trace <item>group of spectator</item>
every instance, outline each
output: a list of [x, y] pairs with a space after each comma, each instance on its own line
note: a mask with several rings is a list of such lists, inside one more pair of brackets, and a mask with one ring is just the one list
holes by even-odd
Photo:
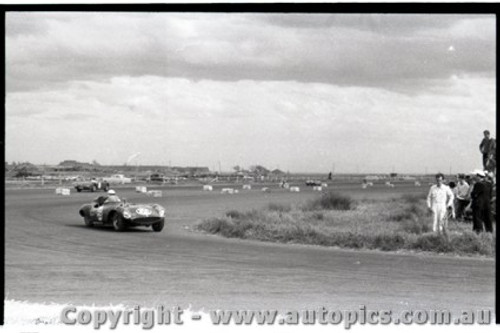
[[450, 182], [449, 185], [452, 190], [454, 197], [451, 217], [461, 221], [468, 219], [470, 211], [473, 224], [473, 231], [478, 232], [484, 231], [493, 232], [492, 223], [494, 219], [492, 208], [493, 208], [492, 201], [495, 184], [495, 175], [491, 172], [480, 170], [475, 170], [471, 176], [466, 176], [461, 173], [458, 177], [458, 183]]
[[484, 138], [481, 142], [479, 147], [482, 154], [483, 170], [474, 170], [470, 175], [460, 174], [457, 177], [457, 182], [451, 180], [448, 185], [444, 184], [444, 175], [439, 172], [436, 176], [436, 184], [430, 188], [427, 198], [427, 205], [433, 214], [433, 232], [446, 232], [448, 220], [453, 219], [460, 221], [466, 220], [470, 211], [472, 214], [472, 230], [478, 233], [484, 231], [489, 232], [493, 232], [493, 228], [492, 224], [495, 218], [496, 186], [496, 143], [495, 139], [490, 137], [490, 132], [486, 130], [484, 133]]

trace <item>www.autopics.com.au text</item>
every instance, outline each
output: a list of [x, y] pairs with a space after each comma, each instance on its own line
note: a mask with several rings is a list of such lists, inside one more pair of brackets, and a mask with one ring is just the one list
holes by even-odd
[[[213, 325], [227, 325], [232, 324], [243, 325], [297, 325], [301, 324], [306, 325], [318, 324], [343, 325], [347, 329], [356, 324], [384, 325], [393, 324], [401, 324], [405, 325], [418, 324], [445, 325], [478, 324], [492, 324], [492, 315], [490, 310], [465, 310], [458, 314], [454, 314], [448, 310], [406, 310], [396, 313], [390, 310], [371, 310], [361, 305], [357, 310], [329, 310], [324, 307], [313, 310], [290, 311], [280, 312], [276, 310], [212, 310], [207, 313], [191, 313], [187, 318], [193, 321], [198, 321], [207, 315]], [[144, 329], [150, 329], [157, 325], [183, 325], [187, 313], [179, 307], [174, 307], [170, 309], [160, 305], [155, 308], [143, 308], [136, 306], [131, 309], [110, 310], [78, 308], [74, 306], [67, 306], [61, 312], [60, 321], [67, 325], [92, 325], [96, 330], [109, 323], [109, 329], [115, 329], [120, 323], [124, 325], [139, 325]]]

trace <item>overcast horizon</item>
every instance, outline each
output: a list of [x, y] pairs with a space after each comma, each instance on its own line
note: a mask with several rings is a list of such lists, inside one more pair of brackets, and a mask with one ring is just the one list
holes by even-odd
[[6, 104], [5, 147], [6, 161], [55, 165], [64, 160], [96, 161], [104, 165], [146, 165], [205, 166], [213, 170], [230, 171], [235, 164], [246, 168], [257, 164], [290, 172], [329, 173], [404, 173], [465, 172], [482, 167], [479, 144], [486, 128], [496, 137], [496, 19], [494, 15], [270, 14], [182, 13], [6, 12]]

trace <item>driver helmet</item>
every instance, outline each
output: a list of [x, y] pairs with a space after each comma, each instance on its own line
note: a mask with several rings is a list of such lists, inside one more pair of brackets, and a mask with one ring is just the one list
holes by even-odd
[[107, 193], [110, 195], [116, 195], [116, 192], [114, 190], [110, 189], [110, 191], [109, 189]]

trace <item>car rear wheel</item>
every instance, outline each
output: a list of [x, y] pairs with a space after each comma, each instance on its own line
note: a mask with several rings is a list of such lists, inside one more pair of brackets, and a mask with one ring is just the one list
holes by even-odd
[[77, 192], [81, 192], [83, 190], [79, 187], [76, 188]]
[[112, 217], [112, 224], [115, 231], [121, 231], [125, 230], [125, 225], [122, 218], [118, 213], [114, 213]]
[[164, 226], [164, 221], [162, 220], [163, 221], [153, 224], [152, 227], [153, 231], [158, 232], [162, 231], [162, 230]]

